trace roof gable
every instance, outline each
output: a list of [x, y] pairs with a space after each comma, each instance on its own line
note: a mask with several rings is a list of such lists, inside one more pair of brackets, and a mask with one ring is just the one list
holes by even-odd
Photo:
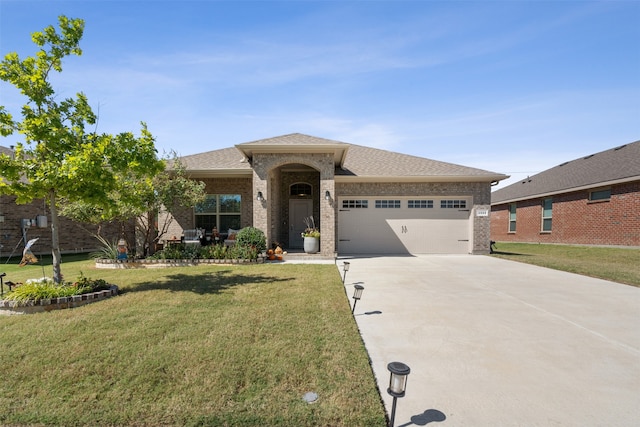
[[502, 203], [538, 197], [592, 187], [607, 185], [620, 181], [640, 179], [640, 141], [634, 142], [566, 162], [521, 181], [498, 190], [492, 193], [492, 204]]

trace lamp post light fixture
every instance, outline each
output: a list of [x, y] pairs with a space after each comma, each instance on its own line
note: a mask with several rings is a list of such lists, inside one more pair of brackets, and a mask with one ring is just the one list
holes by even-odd
[[349, 270], [350, 266], [350, 262], [344, 262], [343, 265], [344, 274], [343, 275], [343, 284], [345, 283], [346, 275], [346, 274]]
[[353, 296], [354, 302], [352, 310], [352, 315], [354, 312], [357, 301], [361, 298], [362, 293], [365, 287], [359, 284], [355, 284], [357, 285], [354, 285], [354, 294]]
[[388, 394], [392, 396], [393, 398], [392, 408], [390, 422], [390, 427], [394, 426], [395, 413], [397, 398], [400, 397], [404, 397], [406, 389], [407, 377], [410, 372], [410, 368], [405, 364], [401, 362], [390, 362], [387, 367], [390, 372], [390, 377], [389, 386], [387, 390]]

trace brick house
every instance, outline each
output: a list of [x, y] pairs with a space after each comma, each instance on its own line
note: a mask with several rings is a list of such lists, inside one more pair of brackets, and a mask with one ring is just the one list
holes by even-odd
[[[41, 199], [25, 204], [16, 204], [14, 196], [0, 195], [0, 259], [11, 255], [20, 258], [26, 241], [37, 237], [39, 239], [32, 249], [35, 254], [51, 254], [51, 217], [47, 204]], [[79, 223], [64, 217], [59, 217], [59, 245], [62, 253], [75, 253], [88, 252], [98, 249], [99, 243], [94, 236], [98, 231], [99, 225]], [[122, 235], [122, 226], [118, 223], [102, 223], [100, 227], [100, 234], [110, 240], [116, 239]], [[128, 222], [125, 226], [124, 235], [129, 243], [135, 242], [133, 222]], [[0, 146], [0, 153], [11, 155], [13, 150]]]
[[514, 242], [621, 246], [640, 247], [640, 141], [631, 143], [569, 161], [492, 193], [491, 200], [491, 238], [496, 241]]
[[490, 185], [508, 177], [503, 174], [372, 148], [300, 134], [291, 134], [240, 144], [233, 147], [187, 156], [181, 158], [190, 176], [206, 183], [207, 200], [202, 204], [174, 215], [173, 227], [168, 234], [178, 236], [186, 229], [201, 228], [208, 233], [215, 227], [223, 233], [251, 225], [266, 232], [268, 244], [278, 242], [290, 251], [302, 250], [303, 241], [300, 233], [305, 229], [304, 218], [312, 215], [321, 231], [320, 251], [323, 256], [358, 253], [382, 254], [431, 253], [488, 253], [490, 238]]

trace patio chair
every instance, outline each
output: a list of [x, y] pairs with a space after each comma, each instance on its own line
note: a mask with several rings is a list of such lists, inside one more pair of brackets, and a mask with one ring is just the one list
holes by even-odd
[[186, 246], [190, 245], [194, 245], [201, 246], [201, 239], [203, 235], [202, 230], [198, 229], [188, 229], [183, 231], [184, 239], [183, 237], [183, 242]]

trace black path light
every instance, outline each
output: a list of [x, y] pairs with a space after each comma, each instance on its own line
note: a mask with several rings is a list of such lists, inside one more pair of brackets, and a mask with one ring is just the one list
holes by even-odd
[[344, 269], [343, 278], [343, 285], [345, 282], [346, 278], [346, 274], [349, 270], [350, 266], [350, 262], [346, 262], [346, 260], [343, 264], [343, 271]]
[[407, 377], [410, 372], [410, 368], [405, 364], [401, 362], [390, 362], [387, 367], [390, 372], [390, 379], [389, 386], [387, 390], [388, 394], [393, 397], [392, 409], [390, 421], [390, 427], [394, 427], [394, 422], [397, 397], [404, 397], [407, 383]]
[[354, 302], [352, 310], [352, 314], [354, 313], [355, 307], [358, 300], [362, 298], [361, 297], [364, 288], [365, 287], [359, 284], [355, 284], [354, 287], [354, 294], [353, 296]]

